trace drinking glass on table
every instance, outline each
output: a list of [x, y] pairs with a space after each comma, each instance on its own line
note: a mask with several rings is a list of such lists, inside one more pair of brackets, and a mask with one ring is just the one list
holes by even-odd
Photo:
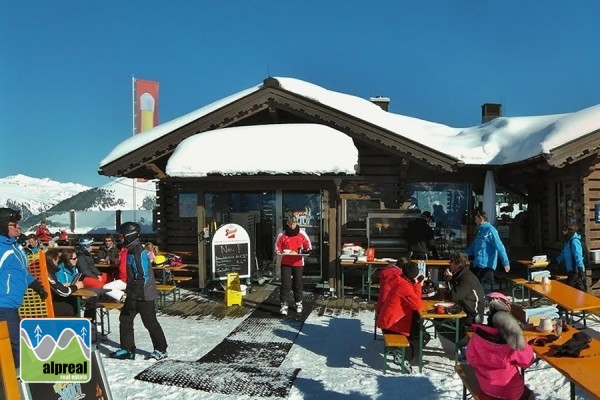
[[553, 333], [558, 337], [560, 337], [562, 332], [562, 327], [563, 323], [561, 319], [559, 318], [560, 319], [555, 319], [553, 322]]

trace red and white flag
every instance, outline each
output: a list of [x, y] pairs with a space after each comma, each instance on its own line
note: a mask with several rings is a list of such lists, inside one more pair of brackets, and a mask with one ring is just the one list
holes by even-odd
[[159, 82], [138, 79], [134, 79], [134, 88], [135, 126], [135, 134], [144, 132], [158, 125], [158, 117], [159, 105], [158, 101], [159, 89]]

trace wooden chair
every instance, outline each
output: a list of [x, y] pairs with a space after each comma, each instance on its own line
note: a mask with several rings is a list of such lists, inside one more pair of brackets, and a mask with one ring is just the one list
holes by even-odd
[[34, 255], [28, 256], [29, 266], [29, 270], [34, 277], [40, 282], [48, 294], [47, 300], [41, 300], [38, 294], [30, 288], [27, 289], [22, 305], [19, 309], [19, 314], [21, 318], [55, 318], [48, 273], [46, 257], [44, 252], [40, 252]]

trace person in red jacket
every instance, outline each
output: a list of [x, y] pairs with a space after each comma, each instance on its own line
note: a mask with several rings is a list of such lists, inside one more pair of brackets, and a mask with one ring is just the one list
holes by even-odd
[[518, 322], [510, 312], [510, 300], [501, 293], [493, 292], [487, 295], [489, 303], [489, 313], [487, 325], [473, 324], [471, 329], [474, 333], [468, 343], [466, 353], [467, 362], [473, 366], [482, 392], [494, 398], [512, 400], [523, 400], [532, 398], [532, 392], [524, 385], [524, 377], [520, 370], [528, 367], [535, 361], [535, 355], [530, 345], [526, 342]]
[[281, 256], [281, 286], [280, 297], [281, 307], [280, 312], [284, 315], [288, 315], [288, 302], [293, 278], [293, 295], [297, 313], [300, 314], [303, 310], [302, 300], [303, 294], [302, 295], [303, 288], [302, 277], [304, 262], [304, 256], [299, 255], [299, 253], [308, 253], [311, 249], [311, 244], [310, 240], [305, 232], [300, 230], [295, 216], [290, 216], [284, 229], [278, 236], [276, 240], [276, 254]]
[[40, 225], [37, 229], [35, 233], [36, 236], [38, 240], [46, 244], [51, 240], [53, 236], [47, 227], [46, 223], [45, 221], [41, 221]]
[[411, 359], [414, 354], [418, 344], [419, 328], [418, 320], [419, 316], [419, 311], [422, 307], [421, 293], [423, 276], [419, 274], [418, 264], [412, 261], [403, 264], [402, 268], [394, 267], [384, 268], [380, 273], [380, 295], [376, 306], [377, 314], [376, 325], [385, 333], [399, 333], [408, 337], [412, 351], [407, 355], [407, 359]]

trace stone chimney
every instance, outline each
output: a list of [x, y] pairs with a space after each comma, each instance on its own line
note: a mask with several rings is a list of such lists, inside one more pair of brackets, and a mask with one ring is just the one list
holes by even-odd
[[388, 111], [388, 107], [390, 102], [390, 98], [386, 97], [377, 96], [375, 97], [370, 97], [369, 101], [377, 105], [385, 111]]
[[490, 121], [501, 116], [502, 114], [502, 104], [494, 103], [485, 103], [481, 106], [482, 112], [482, 124]]

